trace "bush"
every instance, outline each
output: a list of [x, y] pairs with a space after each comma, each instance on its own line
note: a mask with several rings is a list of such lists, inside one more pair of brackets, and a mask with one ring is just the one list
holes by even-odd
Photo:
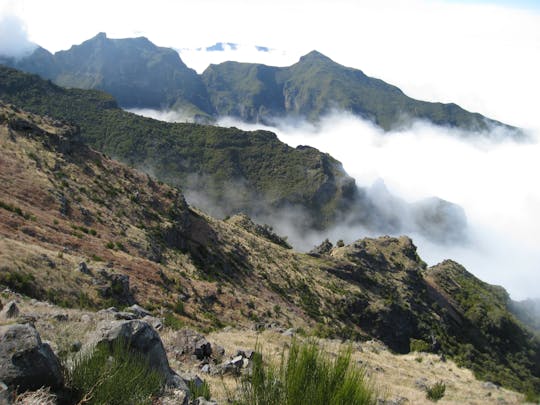
[[264, 363], [261, 354], [256, 352], [253, 359], [253, 370], [251, 376], [243, 380], [240, 391], [240, 398], [237, 404], [246, 405], [272, 405], [276, 404], [291, 405], [305, 404], [316, 405], [352, 405], [375, 404], [376, 396], [372, 387], [367, 383], [364, 370], [351, 365], [351, 348], [342, 352], [333, 360], [314, 343], [306, 343], [300, 344], [293, 340], [287, 359], [283, 353], [280, 368], [273, 367]]
[[151, 369], [146, 358], [129, 350], [129, 346], [125, 342], [119, 341], [110, 348], [106, 345], [98, 345], [92, 352], [77, 357], [71, 367], [67, 368], [66, 382], [73, 396], [74, 403], [103, 404], [117, 405], [124, 404], [152, 404], [152, 399], [160, 390], [164, 383], [163, 376], [156, 371]]
[[436, 402], [444, 396], [446, 388], [445, 384], [441, 381], [437, 382], [433, 386], [427, 387], [426, 397], [430, 400]]
[[209, 400], [211, 399], [211, 395], [210, 388], [207, 382], [205, 381], [204, 380], [202, 384], [198, 385], [193, 381], [189, 381], [188, 387], [191, 393], [192, 398], [195, 399], [201, 397], [206, 398], [204, 399]]
[[425, 341], [421, 339], [417, 339], [411, 338], [410, 341], [410, 351], [413, 352], [430, 352], [431, 348], [430, 344]]

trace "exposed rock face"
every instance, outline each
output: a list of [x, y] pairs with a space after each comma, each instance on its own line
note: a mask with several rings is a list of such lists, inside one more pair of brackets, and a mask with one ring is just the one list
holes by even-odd
[[0, 326], [0, 380], [5, 382], [8, 386], [16, 388], [20, 391], [35, 390], [41, 387], [49, 387], [56, 389], [62, 387], [64, 381], [59, 360], [48, 344], [42, 342], [40, 336], [34, 327], [27, 324], [14, 324], [12, 325]]
[[329, 254], [333, 248], [333, 244], [327, 239], [325, 239], [321, 244], [313, 248], [309, 253], [309, 254], [317, 256], [322, 255]]
[[204, 336], [190, 329], [184, 329], [177, 332], [173, 340], [172, 340], [174, 348], [179, 355], [194, 355], [197, 359], [202, 360], [211, 356], [212, 354], [212, 345], [208, 342]]
[[4, 306], [0, 312], [0, 319], [10, 319], [18, 317], [20, 312], [17, 305], [14, 301], [10, 301]]
[[121, 321], [104, 322], [98, 326], [98, 334], [91, 343], [96, 344], [105, 344], [111, 346], [116, 342], [121, 340], [128, 344], [131, 349], [143, 355], [148, 359], [150, 366], [162, 374], [166, 379], [167, 384], [187, 389], [183, 383], [170, 367], [166, 353], [163, 344], [159, 335], [148, 323], [140, 320], [119, 320]]

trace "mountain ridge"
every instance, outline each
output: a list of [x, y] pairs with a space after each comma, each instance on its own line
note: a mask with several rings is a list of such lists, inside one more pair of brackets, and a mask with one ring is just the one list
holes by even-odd
[[255, 64], [243, 64], [233, 65], [225, 63], [209, 66], [200, 76], [185, 65], [177, 52], [170, 48], [157, 47], [146, 38], [109, 39], [104, 32], [94, 37], [65, 51], [59, 51], [53, 55], [39, 48], [31, 55], [20, 60], [0, 57], [0, 62], [25, 71], [38, 74], [63, 86], [98, 89], [111, 93], [125, 108], [148, 108], [181, 110], [200, 122], [210, 122], [221, 115], [230, 115], [248, 122], [271, 124], [284, 117], [305, 119], [315, 122], [335, 110], [348, 112], [372, 122], [386, 131], [410, 125], [413, 120], [425, 120], [436, 125], [447, 126], [470, 132], [485, 132], [496, 126], [505, 128], [511, 137], [519, 137], [523, 135], [519, 129], [465, 110], [455, 104], [431, 103], [413, 99], [405, 95], [400, 89], [381, 80], [367, 76], [360, 70], [343, 66], [315, 50], [301, 57], [297, 63], [284, 68]]

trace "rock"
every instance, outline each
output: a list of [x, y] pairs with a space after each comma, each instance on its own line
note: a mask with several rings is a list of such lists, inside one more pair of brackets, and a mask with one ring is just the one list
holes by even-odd
[[140, 320], [121, 320], [119, 321], [104, 321], [98, 327], [97, 336], [88, 344], [106, 344], [110, 347], [117, 341], [122, 340], [128, 344], [132, 350], [139, 353], [148, 359], [150, 367], [161, 373], [165, 378], [167, 384], [178, 388], [187, 390], [187, 386], [183, 382], [170, 368], [167, 356], [163, 344], [159, 335], [148, 323]]
[[202, 366], [201, 371], [202, 373], [209, 374], [211, 371], [210, 365], [208, 364], [206, 364]]
[[184, 390], [178, 389], [169, 389], [171, 388], [165, 390], [164, 394], [160, 398], [159, 405], [187, 405], [189, 400], [188, 392]]
[[183, 329], [176, 332], [175, 336], [172, 340], [172, 344], [175, 349], [180, 351], [181, 354], [190, 355], [194, 355], [198, 360], [202, 360], [211, 356], [212, 354], [212, 347], [205, 337], [194, 331], [189, 329]]
[[488, 381], [487, 381], [482, 384], [482, 385], [484, 389], [492, 390], [496, 390], [499, 389], [499, 386], [498, 386], [492, 382]]
[[288, 329], [281, 334], [284, 336], [294, 336], [296, 332], [294, 328], [289, 328], [291, 329]]
[[33, 326], [26, 324], [13, 324], [11, 325], [0, 326], [0, 380], [8, 385], [21, 391], [36, 390], [42, 387], [61, 388], [64, 382], [59, 360], [48, 344], [42, 342], [39, 334]]
[[85, 314], [82, 314], [80, 318], [80, 322], [85, 323], [87, 323], [91, 321], [91, 317], [89, 315]]
[[252, 360], [255, 352], [252, 350], [244, 350], [240, 349], [238, 350], [237, 351], [237, 356], [241, 356], [249, 360]]
[[82, 343], [80, 341], [76, 341], [71, 344], [70, 349], [71, 352], [78, 352], [80, 351], [82, 347]]
[[6, 319], [10, 319], [18, 317], [20, 313], [19, 309], [15, 301], [9, 301], [4, 307], [0, 313], [0, 318]]
[[327, 239], [325, 239], [320, 245], [313, 248], [309, 253], [311, 255], [315, 256], [328, 255], [331, 251], [333, 248], [333, 244]]
[[193, 387], [191, 386], [198, 388], [203, 386], [204, 382], [199, 376], [192, 374], [187, 373], [179, 375], [188, 387]]
[[155, 329], [158, 331], [162, 330], [163, 328], [163, 324], [162, 320], [156, 317], [150, 316], [146, 316], [142, 318], [142, 320], [148, 323]]
[[0, 405], [9, 404], [11, 403], [11, 399], [12, 397], [8, 387], [4, 382], [0, 381]]
[[420, 389], [421, 390], [427, 390], [428, 386], [427, 382], [428, 382], [427, 378], [423, 377], [416, 379], [415, 384], [416, 388]]
[[216, 402], [212, 400], [207, 400], [203, 397], [199, 397], [195, 399], [193, 403], [195, 405], [217, 405], [217, 402]]
[[56, 321], [63, 322], [68, 321], [68, 315], [66, 314], [55, 314], [53, 317], [53, 319], [58, 320]]
[[215, 358], [220, 359], [225, 356], [225, 350], [222, 346], [213, 344], [215, 345], [211, 346], [213, 347], [213, 354]]
[[120, 320], [133, 320], [138, 319], [138, 316], [135, 314], [131, 312], [127, 312], [122, 311], [114, 313], [114, 315], [115, 319]]
[[152, 313], [148, 311], [142, 307], [136, 304], [135, 304], [131, 306], [127, 308], [126, 307], [126, 311], [134, 313], [138, 318], [143, 318], [147, 316], [152, 316]]
[[78, 266], [78, 270], [82, 273], [84, 274], [91, 275], [92, 273], [88, 267], [86, 263], [87, 262], [80, 262]]

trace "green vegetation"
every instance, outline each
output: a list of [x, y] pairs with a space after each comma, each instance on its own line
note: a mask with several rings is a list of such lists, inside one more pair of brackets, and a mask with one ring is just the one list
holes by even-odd
[[425, 341], [421, 339], [417, 339], [411, 338], [410, 341], [410, 351], [413, 352], [429, 352], [430, 350], [430, 345]]
[[202, 384], [196, 384], [198, 383], [194, 381], [190, 381], [188, 385], [188, 387], [190, 391], [191, 397], [195, 399], [201, 397], [206, 398], [204, 399], [209, 400], [211, 399], [211, 395], [210, 388], [207, 382], [205, 381], [204, 380]]
[[240, 392], [240, 398], [236, 403], [240, 405], [273, 405], [277, 404], [290, 405], [308, 404], [313, 405], [347, 405], [374, 404], [376, 400], [375, 392], [365, 377], [364, 370], [354, 367], [351, 363], [351, 350], [344, 350], [333, 360], [314, 343], [301, 343], [293, 341], [287, 356], [283, 353], [283, 358], [278, 368], [264, 362], [261, 353], [255, 353], [253, 360], [253, 373], [242, 381]]
[[8, 203], [6, 203], [0, 200], [0, 208], [1, 208], [14, 213], [21, 217], [28, 220], [33, 218], [30, 214], [23, 212], [21, 208]]
[[223, 128], [198, 124], [166, 123], [142, 117], [119, 109], [111, 96], [95, 90], [64, 89], [33, 75], [26, 74], [0, 65], [0, 98], [37, 114], [47, 115], [72, 122], [79, 126], [80, 134], [73, 134], [73, 141], [83, 141], [105, 153], [131, 165], [150, 168], [158, 179], [187, 190], [204, 190], [213, 206], [219, 206], [230, 214], [240, 211], [250, 213], [254, 208], [252, 202], [256, 200], [262, 203], [256, 209], [295, 205], [306, 208], [316, 227], [322, 228], [331, 223], [341, 209], [345, 209], [356, 196], [356, 187], [353, 179], [345, 175], [339, 162], [313, 148], [292, 148], [279, 141], [275, 134], [265, 131], [242, 131], [236, 128]]
[[151, 404], [153, 396], [159, 392], [164, 383], [163, 377], [156, 371], [152, 370], [144, 357], [131, 351], [125, 342], [118, 341], [110, 348], [105, 345], [98, 345], [92, 352], [80, 355], [75, 358], [72, 365], [66, 368], [67, 372], [66, 379], [67, 385], [71, 391], [74, 403], [103, 404], [117, 405], [126, 404]]
[[446, 386], [444, 382], [440, 381], [436, 383], [433, 386], [427, 387], [426, 393], [426, 397], [430, 400], [436, 402], [441, 399], [444, 395], [446, 390]]

